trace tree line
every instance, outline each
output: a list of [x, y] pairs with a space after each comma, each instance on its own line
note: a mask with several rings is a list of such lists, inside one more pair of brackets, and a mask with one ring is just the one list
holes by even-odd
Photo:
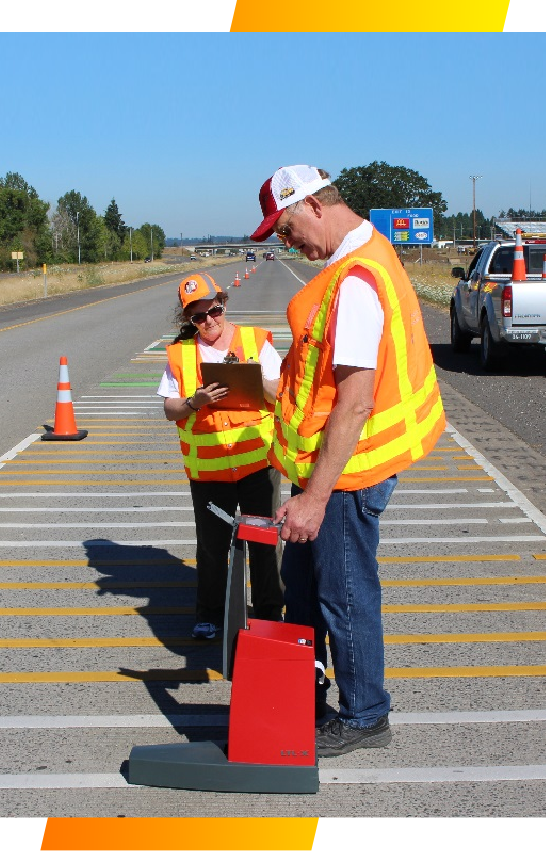
[[[371, 209], [387, 209], [432, 208], [434, 219], [434, 231], [437, 240], [447, 239], [456, 241], [472, 239], [474, 235], [474, 212], [445, 215], [448, 206], [441, 193], [433, 190], [426, 178], [416, 171], [400, 166], [392, 166], [384, 162], [375, 161], [367, 165], [342, 170], [339, 177], [334, 181], [346, 203], [356, 212], [365, 218], [369, 218]], [[475, 212], [476, 231], [475, 235], [477, 239], [492, 239], [495, 232], [496, 218], [521, 219], [526, 220], [546, 217], [546, 209], [541, 212], [510, 208], [506, 211], [500, 211], [498, 217], [487, 218], [479, 208]]]
[[[14, 251], [23, 251], [25, 265], [30, 267], [45, 263], [92, 263], [115, 260], [144, 260], [147, 256], [160, 257], [165, 244], [165, 233], [159, 225], [146, 222], [137, 228], [126, 226], [114, 198], [102, 215], [96, 213], [86, 197], [73, 189], [58, 199], [55, 210], [51, 211], [49, 203], [40, 199], [36, 190], [17, 173], [9, 172], [0, 181], [0, 267], [6, 270], [15, 266], [10, 254]], [[396, 209], [432, 207], [434, 215], [435, 235], [437, 239], [469, 240], [474, 234], [474, 212], [446, 216], [447, 204], [440, 192], [433, 190], [426, 178], [416, 171], [402, 166], [392, 166], [384, 162], [375, 161], [367, 165], [343, 169], [334, 182], [344, 199], [354, 211], [368, 219], [371, 209]], [[494, 235], [495, 217], [487, 218], [478, 208], [475, 212], [476, 239], [489, 239]], [[539, 212], [510, 208], [499, 213], [499, 218], [525, 219], [546, 217], [546, 210]]]
[[165, 233], [159, 225], [146, 222], [137, 228], [127, 226], [113, 198], [103, 215], [98, 214], [85, 196], [75, 190], [71, 190], [58, 199], [55, 209], [51, 211], [49, 203], [40, 199], [35, 188], [28, 184], [19, 173], [8, 172], [4, 178], [0, 178], [0, 268], [11, 269], [17, 264], [12, 258], [12, 252], [23, 252], [25, 266], [32, 267], [46, 263], [94, 263], [108, 261], [143, 260], [149, 257], [159, 258], [165, 246]]

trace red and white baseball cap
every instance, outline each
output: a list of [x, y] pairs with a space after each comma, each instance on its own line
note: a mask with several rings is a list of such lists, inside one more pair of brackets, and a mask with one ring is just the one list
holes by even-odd
[[255, 241], [263, 241], [272, 235], [276, 222], [285, 208], [305, 198], [331, 183], [329, 179], [322, 178], [317, 168], [306, 165], [295, 165], [279, 168], [262, 186], [259, 194], [259, 198], [264, 219], [260, 225], [249, 238]]
[[183, 310], [192, 302], [203, 299], [211, 299], [215, 298], [217, 294], [222, 292], [221, 288], [217, 285], [214, 279], [209, 275], [205, 273], [190, 276], [182, 280], [179, 286], [179, 297]]

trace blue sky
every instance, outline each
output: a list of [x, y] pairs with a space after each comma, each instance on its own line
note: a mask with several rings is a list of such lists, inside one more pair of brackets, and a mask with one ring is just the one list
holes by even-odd
[[476, 204], [488, 217], [509, 206], [546, 209], [544, 73], [546, 68], [546, 33], [301, 34], [157, 33], [5, 33], [0, 35], [1, 113], [0, 174], [17, 170], [51, 205], [70, 188], [83, 193], [100, 214], [114, 197], [127, 224], [137, 227], [146, 220], [160, 224], [168, 236], [250, 233], [260, 220], [257, 196], [260, 185], [280, 164], [307, 163], [328, 169], [334, 178], [343, 169], [380, 160], [418, 170], [449, 203], [448, 213], [472, 210], [472, 175], [482, 175], [476, 186]]

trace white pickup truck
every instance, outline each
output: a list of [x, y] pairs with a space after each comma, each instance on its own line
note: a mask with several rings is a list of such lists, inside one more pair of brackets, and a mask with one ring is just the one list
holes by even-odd
[[537, 351], [541, 346], [546, 353], [546, 279], [543, 275], [543, 258], [546, 253], [546, 236], [523, 238], [523, 251], [526, 274], [526, 281], [514, 281], [512, 277], [515, 242], [491, 242], [479, 248], [467, 271], [462, 267], [453, 267], [451, 275], [460, 278], [453, 291], [450, 307], [451, 331], [451, 345], [454, 352], [467, 352], [473, 337], [479, 337], [481, 342], [480, 351], [481, 362], [484, 369], [493, 370], [502, 356], [513, 345], [533, 347]]

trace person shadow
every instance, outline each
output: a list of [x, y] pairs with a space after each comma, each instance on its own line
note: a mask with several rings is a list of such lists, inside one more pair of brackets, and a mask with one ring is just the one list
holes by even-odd
[[[161, 548], [117, 543], [107, 539], [96, 538], [84, 541], [88, 564], [100, 574], [97, 584], [99, 597], [107, 595], [119, 596], [119, 606], [131, 606], [126, 597], [135, 598], [141, 602], [136, 606], [138, 614], [146, 623], [148, 629], [131, 629], [129, 635], [151, 635], [167, 650], [183, 657], [185, 663], [180, 666], [141, 669], [126, 667], [119, 667], [119, 673], [142, 682], [158, 708], [180, 735], [190, 741], [202, 741], [210, 737], [210, 729], [221, 727], [222, 739], [227, 736], [228, 706], [223, 703], [182, 702], [176, 699], [176, 691], [184, 684], [205, 684], [222, 672], [222, 638], [199, 643], [190, 637], [194, 618], [196, 571], [182, 559]], [[211, 725], [206, 727], [207, 716], [211, 716]]]

